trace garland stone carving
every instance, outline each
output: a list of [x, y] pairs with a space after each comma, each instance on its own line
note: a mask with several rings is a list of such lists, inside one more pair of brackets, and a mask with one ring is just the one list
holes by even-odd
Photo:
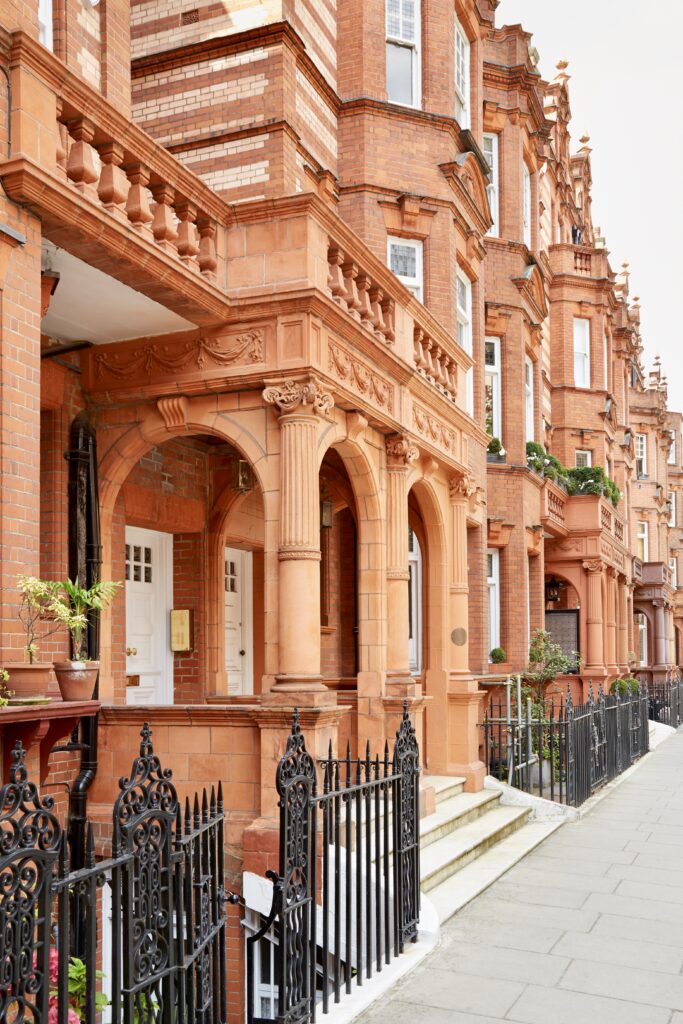
[[120, 380], [144, 374], [150, 378], [155, 371], [161, 370], [170, 373], [177, 373], [190, 368], [202, 371], [209, 360], [219, 367], [239, 363], [255, 363], [263, 361], [263, 330], [254, 329], [229, 340], [234, 342], [229, 348], [225, 348], [225, 337], [210, 338], [200, 337], [181, 345], [151, 341], [128, 353], [119, 354], [99, 353], [94, 354], [96, 377], [99, 381], [108, 374]]
[[363, 362], [352, 356], [343, 348], [334, 344], [329, 345], [329, 368], [339, 380], [343, 381], [360, 394], [372, 399], [382, 408], [391, 414], [393, 410], [393, 388], [380, 376], [368, 368]]

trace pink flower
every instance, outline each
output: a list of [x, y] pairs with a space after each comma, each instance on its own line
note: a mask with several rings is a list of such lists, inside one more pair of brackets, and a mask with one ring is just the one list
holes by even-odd
[[49, 976], [51, 985], [56, 986], [58, 983], [58, 970], [59, 962], [58, 951], [56, 947], [52, 946], [50, 949], [49, 960]]
[[[47, 1024], [58, 1024], [58, 998], [56, 995], [52, 995], [49, 1000], [49, 1007], [48, 1011]], [[81, 1024], [81, 1019], [74, 1009], [69, 1009], [68, 1014], [68, 1024]]]

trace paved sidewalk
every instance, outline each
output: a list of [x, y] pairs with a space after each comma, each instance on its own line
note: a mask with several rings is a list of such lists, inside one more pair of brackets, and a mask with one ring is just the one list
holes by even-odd
[[683, 1024], [683, 729], [651, 754], [634, 773], [580, 821], [568, 823], [444, 926], [441, 944], [419, 967], [361, 1019], [364, 1024], [501, 1024], [512, 1021], [528, 1024]]

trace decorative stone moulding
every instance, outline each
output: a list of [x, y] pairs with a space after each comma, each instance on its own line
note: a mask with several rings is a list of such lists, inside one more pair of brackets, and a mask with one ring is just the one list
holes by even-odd
[[408, 437], [401, 435], [395, 435], [386, 439], [386, 447], [387, 459], [390, 466], [409, 466], [419, 458], [419, 449], [412, 443]]
[[180, 342], [150, 340], [123, 352], [117, 351], [120, 346], [112, 346], [112, 351], [95, 352], [93, 356], [95, 380], [99, 383], [109, 378], [122, 381], [144, 374], [150, 378], [164, 372], [171, 374], [200, 371], [209, 368], [262, 362], [263, 356], [263, 330], [259, 328], [245, 332], [235, 337], [225, 336], [209, 337], [202, 335], [195, 339]]
[[323, 415], [328, 415], [334, 406], [334, 400], [332, 394], [323, 390], [322, 386], [316, 378], [312, 376], [304, 380], [287, 380], [281, 383], [268, 386], [263, 390], [263, 399], [266, 404], [276, 405], [283, 414], [293, 412], [301, 406], [305, 407], [310, 406], [313, 412]]
[[391, 415], [394, 407], [394, 387], [373, 369], [367, 366], [365, 362], [350, 353], [340, 345], [330, 342], [328, 352], [328, 363], [330, 372], [341, 382], [361, 396], [369, 400]]

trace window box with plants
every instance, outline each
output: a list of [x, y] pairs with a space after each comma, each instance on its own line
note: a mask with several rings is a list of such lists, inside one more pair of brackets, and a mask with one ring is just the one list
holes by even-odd
[[492, 437], [487, 448], [487, 462], [503, 464], [506, 462], [506, 451], [498, 437]]

